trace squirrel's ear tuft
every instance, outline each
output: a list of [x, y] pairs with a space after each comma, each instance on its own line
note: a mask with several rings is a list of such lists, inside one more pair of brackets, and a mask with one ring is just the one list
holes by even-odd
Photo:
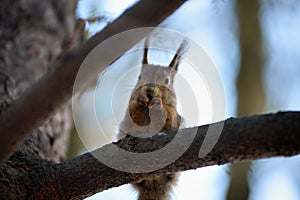
[[143, 66], [145, 64], [148, 64], [148, 53], [149, 41], [149, 37], [148, 35], [145, 39], [144, 48], [144, 52], [142, 62]]
[[182, 58], [182, 56], [186, 51], [187, 50], [189, 45], [188, 44], [188, 40], [186, 39], [184, 39], [180, 45], [174, 57], [169, 65], [169, 67], [175, 69], [177, 72], [178, 68], [178, 67]]

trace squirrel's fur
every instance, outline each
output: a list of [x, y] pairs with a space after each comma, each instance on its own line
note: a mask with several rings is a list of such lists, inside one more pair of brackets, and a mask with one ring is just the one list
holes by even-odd
[[[173, 59], [168, 67], [157, 65], [148, 64], [148, 38], [146, 38], [142, 63], [142, 67], [138, 82], [133, 90], [125, 116], [120, 126], [120, 130], [118, 136], [119, 139], [124, 137], [128, 134], [132, 134], [134, 136], [140, 136], [149, 137], [156, 133], [163, 132], [179, 128], [182, 120], [176, 109], [176, 95], [173, 86], [175, 76], [178, 70], [178, 66], [180, 61], [180, 56], [186, 48], [187, 43], [184, 39]], [[161, 176], [156, 176], [147, 178], [137, 183], [131, 184], [136, 188], [139, 193], [139, 200], [164, 200], [169, 198], [172, 187], [177, 181], [178, 173], [172, 173]]]

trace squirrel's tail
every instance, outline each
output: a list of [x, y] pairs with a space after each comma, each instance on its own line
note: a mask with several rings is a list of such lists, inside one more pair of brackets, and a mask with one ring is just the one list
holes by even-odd
[[138, 183], [131, 184], [138, 190], [139, 194], [138, 200], [165, 200], [169, 199], [172, 190], [172, 186], [176, 183], [179, 175], [179, 173], [170, 173], [172, 174], [167, 174], [162, 176], [158, 176], [147, 178]]

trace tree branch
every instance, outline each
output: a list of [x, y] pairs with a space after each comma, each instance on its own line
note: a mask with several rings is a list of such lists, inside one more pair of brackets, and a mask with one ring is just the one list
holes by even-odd
[[[173, 131], [166, 133], [158, 134], [150, 138], [146, 139], [127, 137], [116, 143], [106, 145], [90, 153], [87, 153], [61, 164], [40, 164], [34, 168], [39, 170], [34, 174], [31, 169], [30, 181], [35, 181], [36, 179], [45, 181], [39, 184], [37, 188], [27, 193], [34, 194], [41, 198], [55, 191], [55, 196], [63, 197], [66, 199], [74, 198], [79, 199], [107, 189], [128, 183], [136, 182], [150, 175], [160, 175], [169, 172], [175, 172], [193, 169], [206, 166], [237, 162], [277, 156], [291, 156], [300, 154], [300, 112], [281, 112], [276, 114], [270, 114], [253, 116], [241, 118], [230, 119], [214, 124], [191, 128], [187, 128], [177, 132]], [[174, 153], [188, 140], [187, 136], [196, 133], [195, 137], [187, 150], [175, 161], [169, 165], [152, 172], [140, 173], [134, 173], [119, 171], [104, 164], [99, 161], [105, 158], [126, 167], [134, 161], [111, 150], [113, 146], [117, 145], [131, 152], [151, 152], [160, 148], [177, 138], [173, 149]], [[224, 122], [222, 133], [213, 148], [206, 156], [199, 158], [199, 150], [203, 144], [208, 129], [215, 130], [209, 132], [211, 140], [218, 132], [217, 127]], [[139, 162], [140, 164], [149, 163], [158, 166], [168, 157], [158, 154], [150, 160], [148, 154], [144, 154]], [[172, 156], [173, 152], [169, 152], [168, 156]], [[26, 162], [34, 162], [32, 158]], [[28, 164], [32, 168], [33, 164]], [[132, 172], [137, 172], [133, 168]], [[47, 161], [42, 160], [43, 163]]]
[[[74, 81], [77, 73], [82, 62], [92, 49], [111, 36], [123, 31], [140, 27], [155, 27], [176, 10], [180, 6], [187, 0], [142, 0], [124, 12], [121, 16], [99, 33], [97, 34], [80, 47], [65, 55], [55, 61], [50, 68], [49, 72], [36, 83], [29, 88], [14, 102], [5, 109], [1, 111], [0, 120], [0, 131], [1, 135], [0, 146], [0, 167], [6, 159], [19, 147], [35, 128], [40, 125], [57, 109], [71, 98]], [[134, 38], [130, 38], [124, 46], [109, 48], [102, 56], [106, 61], [96, 68], [91, 67], [89, 74], [95, 76], [101, 72], [107, 66], [120, 55], [124, 53], [146, 35], [138, 35]], [[82, 83], [82, 87], [77, 90], [85, 88], [91, 82], [88, 80]]]

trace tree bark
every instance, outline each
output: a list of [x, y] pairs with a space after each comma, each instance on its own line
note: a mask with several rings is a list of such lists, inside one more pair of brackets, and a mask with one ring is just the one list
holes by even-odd
[[[61, 54], [63, 50], [69, 50], [64, 48], [64, 43], [69, 40], [74, 30], [75, 22], [74, 13], [76, 2], [68, 2], [62, 6], [61, 1], [43, 2], [28, 0], [9, 1], [3, 0], [0, 6], [0, 31], [1, 36], [0, 47], [0, 83], [1, 87], [0, 92], [0, 100], [1, 116], [5, 116], [5, 110], [30, 86], [49, 70], [48, 67], [51, 62]], [[65, 106], [46, 122], [34, 131], [31, 137], [22, 147], [24, 151], [28, 151], [39, 154], [43, 158], [57, 162], [61, 161], [64, 158], [67, 147], [66, 143], [72, 122], [69, 107]], [[19, 111], [18, 115], [26, 117], [27, 113], [20, 113]], [[1, 140], [3, 140], [4, 134], [1, 130]], [[32, 107], [31, 110], [38, 110], [38, 107]], [[15, 123], [16, 127], [23, 122]], [[8, 133], [11, 136], [15, 133]]]
[[[143, 0], [124, 12], [121, 16], [112, 23], [81, 46], [68, 53], [64, 53], [60, 55], [60, 59], [56, 59], [47, 73], [40, 80], [25, 91], [20, 97], [10, 104], [10, 106], [2, 110], [3, 115], [0, 115], [0, 130], [3, 139], [0, 142], [0, 164], [2, 164], [13, 151], [30, 135], [31, 131], [45, 121], [48, 117], [52, 115], [55, 110], [59, 108], [70, 99], [73, 91], [74, 82], [81, 64], [89, 53], [99, 44], [114, 35], [130, 29], [142, 27], [155, 27], [176, 10], [180, 6], [187, 0], [166, 0], [162, 1], [156, 0], [149, 1]], [[75, 92], [82, 90], [95, 79], [97, 74], [103, 70], [121, 55], [131, 48], [136, 43], [146, 36], [145, 31], [139, 35], [132, 36], [131, 38], [126, 38], [126, 42], [122, 42], [122, 45], [112, 48], [108, 45], [103, 53], [101, 62], [91, 63], [87, 76], [79, 87]], [[18, 114], [25, 111], [28, 117]], [[38, 106], [37, 110], [30, 108]], [[73, 40], [67, 41], [67, 43]], [[20, 124], [17, 126], [14, 124]]]
[[[80, 47], [68, 52], [82, 42], [83, 22], [75, 20], [75, 10], [77, 1], [68, 1], [54, 0], [50, 1], [20, 0], [13, 1], [3, 0], [0, 5], [0, 103], [0, 132], [1, 136], [0, 145], [0, 199], [59, 199], [64, 198], [64, 194], [55, 191], [64, 177], [58, 177], [56, 170], [58, 165], [53, 164], [58, 163], [65, 158], [72, 121], [70, 110], [68, 103], [72, 93], [73, 83], [78, 69], [82, 60], [96, 45], [113, 35], [122, 31], [143, 26], [156, 26], [177, 9], [186, 0], [166, 0], [162, 1], [154, 0], [150, 1], [144, 0], [135, 5], [93, 38]], [[128, 43], [128, 49], [136, 43]], [[137, 42], [143, 38], [135, 38]], [[46, 181], [52, 179], [51, 183]]]
[[[76, 5], [76, 1], [67, 1], [63, 2], [59, 0], [49, 1], [19, 0], [14, 1], [2, 0], [0, 6], [0, 94], [0, 112], [1, 117], [5, 116], [5, 110], [16, 100], [21, 96], [23, 92], [42, 77], [49, 69], [49, 64], [55, 60], [63, 51], [67, 51], [74, 45], [78, 44], [79, 40], [72, 41], [76, 21], [74, 15]], [[0, 186], [1, 190], [0, 199], [26, 199], [26, 188], [32, 186], [27, 184], [29, 177], [23, 177], [24, 166], [18, 164], [23, 158], [18, 155], [26, 156], [33, 154], [43, 159], [57, 163], [63, 161], [65, 157], [68, 145], [69, 132], [72, 125], [72, 120], [70, 106], [67, 104], [55, 113], [38, 127], [34, 129], [29, 137], [0, 170]], [[26, 113], [18, 112], [18, 116], [28, 117]], [[39, 106], [34, 106], [29, 109], [35, 110], [39, 110]], [[1, 141], [3, 141], [5, 133], [1, 131]], [[8, 136], [13, 137], [14, 133], [9, 131]], [[19, 122], [13, 125], [18, 126], [23, 122]], [[28, 185], [20, 188], [19, 185]]]
[[[42, 159], [36, 155], [27, 155], [20, 152], [12, 157], [9, 162], [11, 162], [22, 167], [17, 176], [9, 176], [14, 178], [10, 181], [16, 183], [26, 181], [26, 185], [22, 184], [14, 184], [14, 190], [21, 191], [24, 197], [31, 199], [80, 199], [113, 187], [128, 183], [137, 182], [148, 176], [155, 175], [160, 175], [170, 172], [175, 172], [193, 169], [206, 166], [224, 164], [277, 156], [291, 156], [300, 154], [300, 112], [285, 112], [281, 113], [262, 115], [234, 119], [232, 118], [225, 121], [205, 126], [190, 128], [158, 134], [150, 138], [136, 138], [128, 136], [116, 143], [106, 145], [92, 152], [84, 154], [66, 162], [58, 164]], [[180, 146], [188, 140], [190, 134], [195, 134], [191, 144], [187, 150], [175, 161], [169, 165], [152, 172], [143, 173], [139, 173], [134, 169], [130, 172], [119, 171], [106, 165], [98, 160], [105, 157], [117, 163], [128, 165], [135, 161], [129, 157], [125, 157], [114, 151], [110, 151], [115, 144], [127, 151], [134, 152], [152, 152], [160, 149], [171, 142], [176, 134], [177, 139], [172, 150], [177, 151]], [[222, 133], [213, 149], [205, 157], [199, 158], [199, 150], [206, 136], [208, 128], [214, 126], [218, 127], [220, 123], [224, 123]], [[146, 154], [139, 162], [147, 162], [152, 165], [160, 165], [164, 158], [159, 154], [150, 160]], [[12, 198], [8, 192], [3, 182], [0, 186], [0, 193], [4, 199]], [[219, 134], [216, 132], [210, 132], [210, 137], [214, 139], [214, 134]], [[6, 171], [7, 176], [16, 172], [10, 171]]]

